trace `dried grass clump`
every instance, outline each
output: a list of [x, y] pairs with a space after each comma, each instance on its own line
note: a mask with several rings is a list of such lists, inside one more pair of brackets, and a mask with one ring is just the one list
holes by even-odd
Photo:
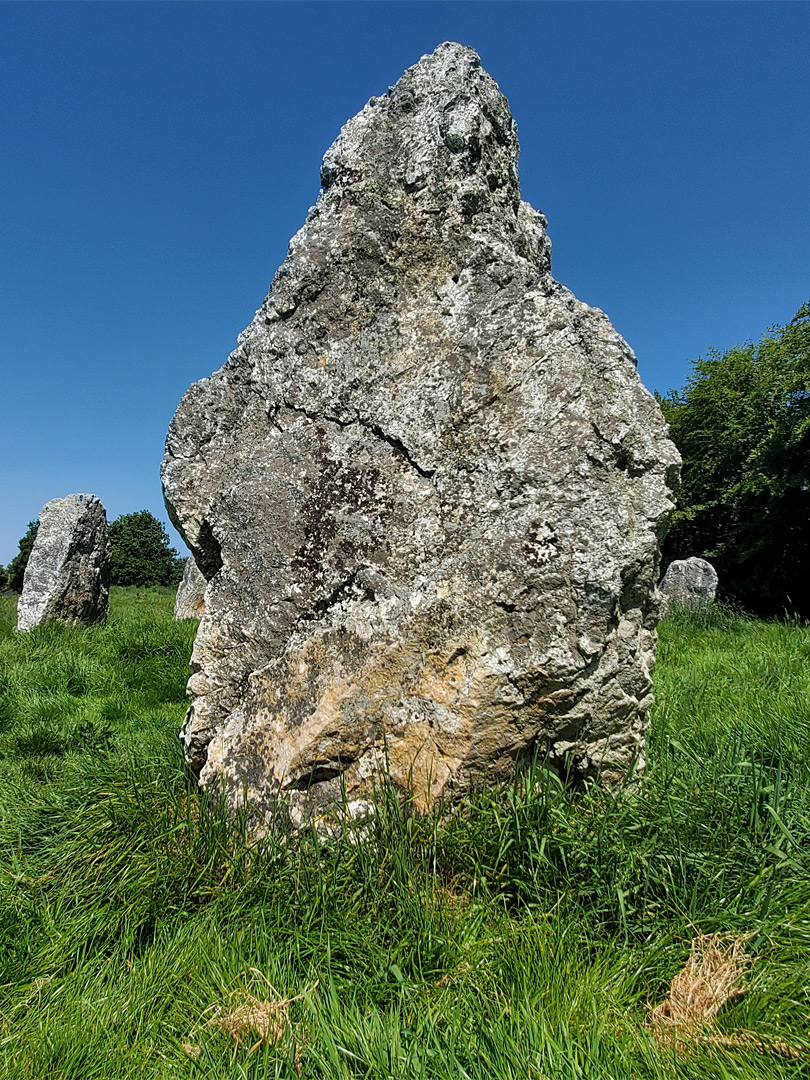
[[686, 965], [671, 980], [669, 997], [650, 1012], [649, 1021], [655, 1032], [662, 1034], [671, 1029], [682, 1029], [685, 1033], [694, 1032], [712, 1024], [720, 1008], [727, 1002], [743, 995], [747, 989], [743, 984], [744, 972], [752, 960], [745, 952], [745, 938], [731, 935], [715, 934], [699, 936], [692, 941], [690, 956]]
[[264, 1000], [257, 997], [245, 989], [234, 991], [229, 997], [227, 1007], [218, 1007], [217, 1013], [208, 1021], [206, 1026], [213, 1026], [230, 1036], [239, 1045], [249, 1040], [274, 1044], [282, 1039], [289, 1025], [288, 1010], [293, 999]]
[[[289, 1017], [289, 1007], [317, 987], [317, 982], [305, 992], [289, 998], [280, 997], [266, 978], [255, 969], [251, 969], [252, 974], [261, 978], [274, 996], [270, 999], [257, 996], [246, 987], [233, 991], [225, 1004], [209, 1006], [206, 1012], [213, 1012], [209, 1019], [188, 1036], [188, 1040], [182, 1043], [183, 1050], [190, 1056], [197, 1058], [202, 1054], [199, 1045], [192, 1041], [199, 1030], [206, 1028], [214, 1028], [231, 1037], [234, 1042], [234, 1054], [245, 1043], [251, 1042], [251, 1053], [262, 1044], [275, 1045], [283, 1040], [292, 1027]], [[299, 1051], [296, 1045], [295, 1053], [296, 1065], [299, 1061]]]
[[796, 1059], [803, 1056], [802, 1050], [773, 1038], [745, 1030], [723, 1035], [716, 1027], [715, 1019], [722, 1006], [746, 993], [747, 988], [743, 981], [746, 969], [753, 959], [745, 953], [746, 937], [718, 933], [711, 935], [701, 935], [693, 940], [688, 962], [671, 980], [669, 996], [649, 1013], [648, 1021], [655, 1039], [680, 1053], [686, 1053], [697, 1044], [755, 1049]]

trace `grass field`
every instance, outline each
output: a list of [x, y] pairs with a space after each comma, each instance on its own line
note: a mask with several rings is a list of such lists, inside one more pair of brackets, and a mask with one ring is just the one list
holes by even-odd
[[[183, 765], [176, 736], [185, 710], [184, 684], [195, 624], [173, 622], [170, 592], [114, 590], [109, 624], [82, 631], [53, 626], [16, 636], [12, 601], [0, 603], [0, 1076], [24, 1080], [117, 1080], [121, 1078], [419, 1078], [489, 1080], [808, 1077], [810, 1064], [810, 628], [748, 621], [719, 611], [663, 623], [647, 774], [618, 791], [566, 791], [540, 767], [505, 789], [476, 797], [444, 827], [412, 816], [388, 797], [367, 841], [319, 848], [311, 836], [271, 836], [258, 844], [199, 792]], [[665, 999], [697, 936], [731, 934], [748, 956], [744, 993], [720, 1008], [715, 1025], [659, 1039], [649, 1025], [649, 1008]]]

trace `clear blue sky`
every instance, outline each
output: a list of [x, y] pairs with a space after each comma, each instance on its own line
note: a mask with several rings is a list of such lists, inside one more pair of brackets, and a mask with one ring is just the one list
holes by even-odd
[[168, 3], [59, 3], [0, 3], [0, 243], [0, 396], [0, 562], [8, 563], [28, 522], [51, 497], [84, 490], [99, 494], [111, 517], [145, 507], [165, 519], [158, 476], [166, 427], [189, 382], [220, 367], [261, 301], [291, 237], [317, 196], [319, 160], [345, 120], [444, 39], [473, 45], [509, 99], [520, 129], [523, 196], [548, 215], [555, 275], [586, 302], [603, 308], [636, 351], [645, 384], [663, 391], [684, 383], [690, 358], [758, 336], [768, 325], [787, 322], [810, 294], [810, 4], [804, 3]]

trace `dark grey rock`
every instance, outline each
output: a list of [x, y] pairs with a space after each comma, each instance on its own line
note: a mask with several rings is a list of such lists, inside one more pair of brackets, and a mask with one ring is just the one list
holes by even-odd
[[205, 590], [207, 582], [197, 566], [193, 558], [189, 557], [186, 562], [184, 573], [177, 591], [174, 613], [175, 620], [192, 619], [200, 619], [204, 613], [205, 607]]
[[205, 610], [195, 645], [189, 689], [194, 699], [182, 738], [202, 783], [267, 815], [282, 804], [296, 823], [310, 819], [344, 792], [353, 813], [367, 812], [375, 775], [383, 767], [421, 806], [509, 776], [516, 762], [547, 750], [562, 769], [614, 778], [642, 762], [656, 640], [658, 549], [672, 506], [680, 461], [658, 406], [639, 380], [633, 354], [602, 312], [583, 304], [551, 277], [546, 219], [519, 198], [517, 132], [505, 99], [472, 50], [448, 42], [407, 71], [386, 96], [373, 99], [342, 131], [322, 162], [323, 189], [259, 310], [223, 369], [190, 387], [171, 422], [162, 473], [167, 507], [208, 581]]
[[28, 631], [44, 622], [56, 621], [72, 625], [88, 625], [105, 621], [107, 616], [110, 576], [110, 557], [105, 509], [96, 496], [89, 494], [73, 494], [50, 501], [44, 506], [39, 517], [39, 526], [24, 577], [23, 589], [18, 605], [18, 631]]
[[705, 607], [715, 599], [718, 582], [718, 576], [712, 564], [703, 558], [691, 557], [685, 560], [676, 560], [669, 565], [660, 585], [660, 591], [665, 611], [675, 604], [684, 608], [695, 610]]

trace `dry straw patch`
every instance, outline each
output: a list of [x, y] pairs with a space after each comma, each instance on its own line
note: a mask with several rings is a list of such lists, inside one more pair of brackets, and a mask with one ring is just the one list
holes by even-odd
[[726, 1003], [744, 995], [748, 991], [743, 978], [753, 959], [744, 952], [747, 937], [718, 933], [711, 935], [701, 935], [693, 939], [688, 962], [671, 980], [669, 996], [649, 1013], [648, 1022], [656, 1039], [680, 1053], [686, 1053], [697, 1044], [754, 1049], [796, 1059], [803, 1056], [803, 1050], [771, 1037], [744, 1030], [724, 1035], [717, 1028], [715, 1020], [719, 1011]]
[[288, 1008], [294, 999], [265, 1000], [257, 997], [245, 989], [233, 992], [229, 997], [227, 1008], [218, 1007], [218, 1013], [208, 1021], [208, 1026], [214, 1026], [228, 1035], [239, 1045], [258, 1036], [259, 1043], [275, 1044], [283, 1038], [289, 1026]]
[[649, 1021], [655, 1032], [660, 1034], [677, 1029], [687, 1032], [693, 1032], [713, 1023], [720, 1008], [727, 1002], [743, 995], [746, 990], [742, 980], [751, 959], [745, 952], [745, 938], [729, 935], [700, 935], [692, 941], [690, 956], [686, 965], [671, 980], [669, 997], [651, 1011]]
[[[245, 1043], [251, 1042], [251, 1054], [263, 1044], [277, 1045], [293, 1030], [289, 1015], [289, 1007], [315, 990], [318, 982], [305, 991], [292, 997], [286, 998], [279, 996], [264, 975], [256, 969], [251, 969], [249, 974], [262, 980], [273, 997], [259, 997], [247, 987], [237, 989], [229, 995], [226, 1003], [209, 1006], [205, 1011], [214, 1013], [205, 1022], [197, 1027], [182, 1044], [183, 1050], [190, 1056], [197, 1058], [201, 1055], [201, 1047], [193, 1040], [200, 1030], [214, 1028], [229, 1036], [234, 1042], [234, 1056]], [[299, 1063], [299, 1046], [295, 1046], [295, 1061]]]

